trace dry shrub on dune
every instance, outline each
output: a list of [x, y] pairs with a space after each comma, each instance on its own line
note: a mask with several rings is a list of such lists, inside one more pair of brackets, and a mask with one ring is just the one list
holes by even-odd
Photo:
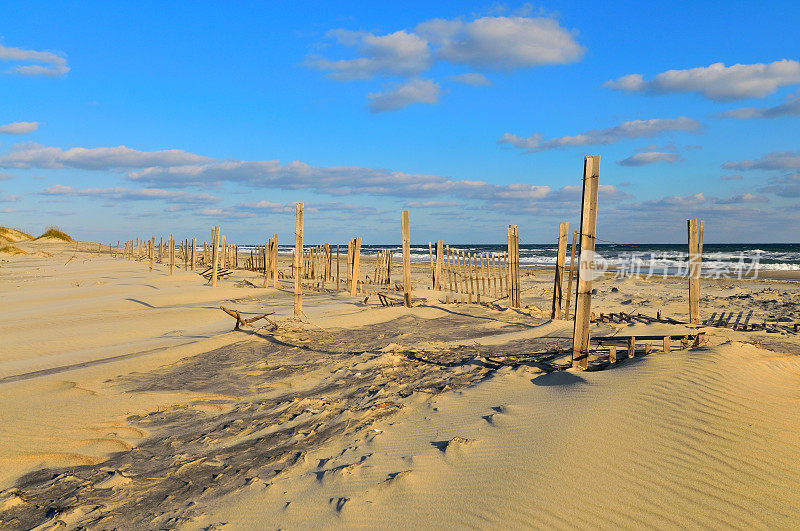
[[61, 230], [57, 227], [51, 225], [46, 228], [45, 232], [36, 239], [46, 239], [44, 238], [56, 239], [68, 242], [74, 242], [73, 238]]

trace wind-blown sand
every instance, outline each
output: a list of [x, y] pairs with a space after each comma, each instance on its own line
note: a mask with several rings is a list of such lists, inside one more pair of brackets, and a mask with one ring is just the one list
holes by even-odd
[[[135, 527], [241, 528], [330, 526], [463, 527], [798, 527], [800, 519], [800, 336], [700, 327], [707, 332], [707, 344], [694, 349], [644, 355], [600, 371], [557, 370], [569, 357], [547, 353], [570, 345], [571, 322], [547, 320], [552, 274], [545, 272], [523, 275], [523, 309], [438, 303], [432, 292], [419, 288], [414, 295], [428, 300], [409, 310], [334, 293], [307, 293], [304, 320], [291, 319], [291, 291], [240, 286], [243, 278], [260, 285], [256, 274], [242, 271], [212, 290], [197, 274], [178, 270], [170, 278], [160, 264], [150, 273], [146, 263], [76, 252], [70, 244], [41, 241], [17, 243], [28, 255], [3, 255], [0, 264], [0, 401], [0, 526]], [[753, 311], [752, 320], [799, 321], [800, 285], [789, 281], [706, 281], [702, 283], [701, 313]], [[686, 281], [630, 278], [601, 280], [593, 304], [594, 311], [657, 311], [682, 320], [686, 314]], [[593, 326], [592, 334], [657, 335], [693, 331], [682, 325], [636, 323]], [[257, 329], [232, 333], [233, 320], [218, 309], [221, 303], [251, 315], [273, 311], [278, 330], [260, 320]], [[415, 268], [417, 287], [425, 286], [428, 270]]]

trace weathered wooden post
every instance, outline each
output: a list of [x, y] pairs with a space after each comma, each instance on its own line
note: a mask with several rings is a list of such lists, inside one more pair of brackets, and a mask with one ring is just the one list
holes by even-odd
[[212, 230], [211, 256], [212, 268], [212, 287], [216, 287], [218, 280], [218, 262], [219, 264], [218, 255], [220, 228], [219, 226], [214, 226]]
[[584, 165], [583, 191], [580, 230], [580, 254], [579, 261], [573, 337], [572, 360], [572, 366], [584, 370], [588, 368], [589, 337], [589, 331], [591, 312], [591, 293], [593, 276], [595, 240], [596, 234], [597, 202], [599, 183], [599, 172], [600, 156], [586, 156]]
[[518, 226], [514, 225], [509, 225], [508, 230], [508, 256], [507, 260], [509, 296], [510, 306], [515, 308], [519, 308], [521, 304], [520, 299], [520, 282], [519, 259], [519, 239]]
[[402, 238], [403, 266], [404, 301], [405, 306], [411, 308], [412, 289], [411, 282], [410, 244], [410, 226], [409, 211], [405, 210], [401, 212]]
[[444, 253], [442, 240], [438, 240], [436, 244], [436, 260], [434, 280], [434, 290], [441, 290], [441, 282], [443, 263], [443, 253]]
[[174, 239], [171, 233], [168, 238], [168, 249], [169, 271], [169, 275], [173, 275], [174, 261]]
[[561, 222], [559, 228], [557, 259], [555, 269], [551, 319], [559, 319], [561, 316], [563, 292], [563, 277], [569, 226], [568, 222]]
[[278, 233], [273, 234], [271, 251], [271, 263], [273, 283], [273, 287], [276, 288], [278, 287]]
[[433, 247], [432, 242], [429, 241], [429, 257], [430, 261], [431, 281], [431, 289], [435, 289], [436, 282], [436, 278], [435, 263], [433, 253]]
[[294, 256], [294, 314], [298, 315], [302, 314], [302, 279], [303, 259], [304, 255], [303, 250], [303, 237], [304, 215], [304, 203], [297, 202], [296, 207], [295, 251]]
[[351, 296], [355, 298], [360, 274], [360, 260], [361, 240], [360, 236], [353, 239], [352, 256], [352, 264], [351, 271], [352, 277], [350, 291]]
[[573, 233], [570, 268], [569, 269], [568, 287], [566, 295], [566, 299], [565, 314], [564, 319], [569, 319], [570, 306], [570, 302], [572, 290], [573, 279], [575, 268], [576, 246], [579, 231], [576, 229]]
[[196, 260], [197, 248], [196, 237], [193, 237], [192, 240], [191, 264], [191, 269], [193, 272], [196, 268]]
[[220, 268], [223, 269], [227, 266], [227, 257], [228, 251], [227, 246], [226, 235], [223, 234], [219, 237], [221, 238], [220, 245]]
[[699, 311], [699, 307], [700, 287], [699, 283], [701, 270], [701, 246], [698, 231], [698, 219], [687, 220], [688, 235], [689, 261], [688, 278], [689, 276], [689, 322], [692, 324], [700, 324]]
[[340, 263], [339, 248], [339, 244], [337, 244], [336, 247], [336, 291], [338, 292], [340, 289]]
[[152, 272], [154, 263], [154, 253], [155, 255], [154, 243], [155, 237], [154, 239], [154, 235], [148, 243], [149, 249], [149, 271]]

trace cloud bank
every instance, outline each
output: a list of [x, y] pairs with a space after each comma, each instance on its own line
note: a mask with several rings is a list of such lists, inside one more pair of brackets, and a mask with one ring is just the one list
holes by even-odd
[[643, 74], [631, 74], [603, 83], [604, 87], [627, 92], [635, 92], [647, 94], [661, 94], [694, 92], [715, 101], [728, 101], [752, 98], [762, 98], [775, 92], [781, 87], [800, 84], [800, 62], [784, 59], [770, 63], [738, 64], [727, 67], [722, 63], [715, 63], [708, 66], [682, 70], [670, 70], [659, 74], [650, 80], [644, 80]]
[[702, 129], [702, 124], [692, 119], [684, 117], [671, 119], [657, 119], [628, 121], [613, 127], [588, 131], [572, 136], [564, 136], [544, 141], [544, 137], [540, 132], [528, 137], [523, 137], [510, 133], [506, 133], [498, 140], [498, 144], [507, 144], [523, 150], [528, 153], [574, 146], [601, 145], [610, 144], [625, 139], [632, 139], [654, 137], [665, 132], [676, 131], [699, 133]]

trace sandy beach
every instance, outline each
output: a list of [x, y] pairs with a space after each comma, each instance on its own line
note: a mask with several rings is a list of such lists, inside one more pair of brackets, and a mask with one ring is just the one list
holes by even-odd
[[[413, 266], [415, 307], [383, 307], [375, 296], [354, 298], [331, 289], [304, 293], [304, 316], [294, 318], [290, 282], [278, 289], [258, 287], [259, 273], [239, 269], [213, 289], [195, 272], [176, 269], [171, 277], [160, 263], [150, 273], [147, 262], [76, 250], [75, 244], [42, 240], [15, 244], [27, 254], [3, 255], [0, 264], [0, 338], [0, 399], [4, 405], [0, 434], [0, 526], [14, 528], [53, 527], [234, 529], [332, 527], [686, 527], [794, 527], [800, 518], [799, 336], [788, 325], [783, 332], [637, 321], [593, 323], [591, 336], [659, 336], [705, 333], [703, 345], [660, 352], [659, 345], [608, 366], [599, 352], [590, 357], [594, 371], [568, 369], [573, 322], [549, 319], [553, 271], [522, 270], [522, 308], [510, 309], [501, 300], [488, 304], [442, 304], [442, 294], [431, 290], [427, 265]], [[799, 322], [800, 285], [791, 280], [702, 280], [701, 317], [750, 311], [751, 322]], [[608, 278], [595, 283], [593, 312], [661, 313], [683, 322], [688, 314], [686, 279]], [[219, 309], [220, 304], [249, 316], [275, 312], [245, 330], [232, 332], [234, 320]], [[279, 269], [290, 271], [287, 256]]]

